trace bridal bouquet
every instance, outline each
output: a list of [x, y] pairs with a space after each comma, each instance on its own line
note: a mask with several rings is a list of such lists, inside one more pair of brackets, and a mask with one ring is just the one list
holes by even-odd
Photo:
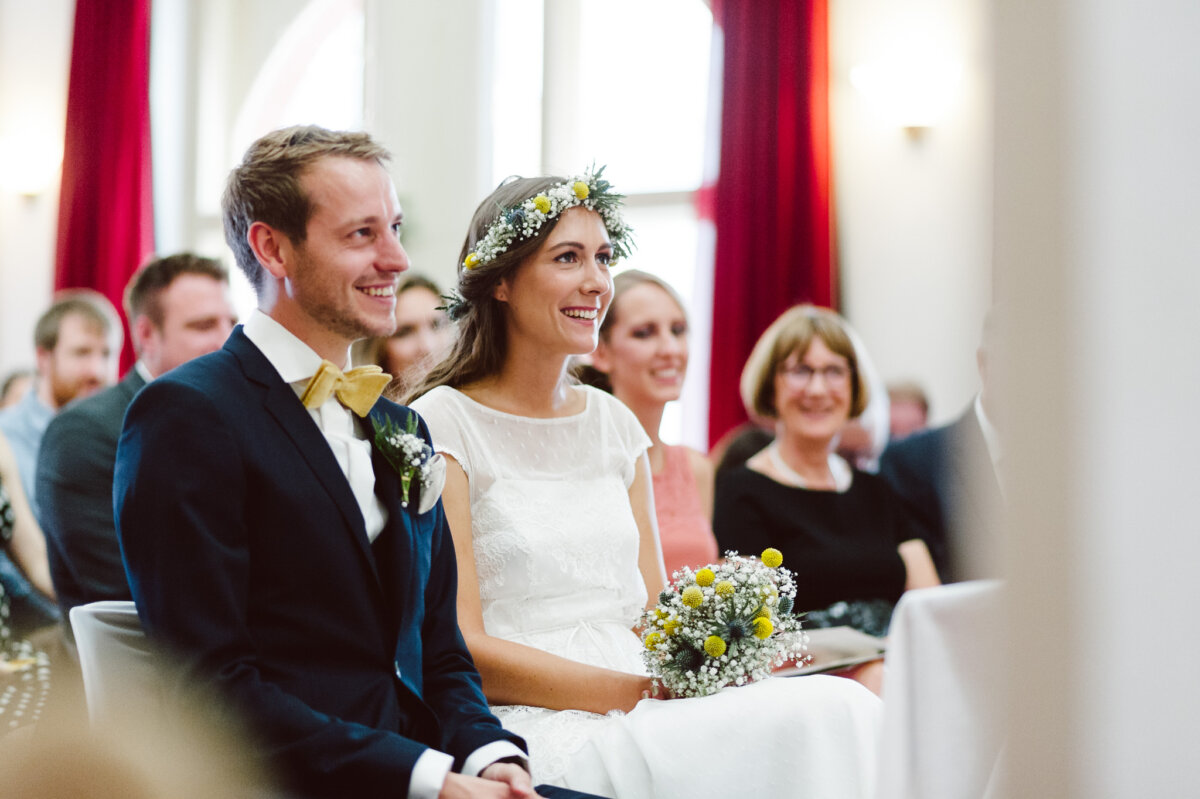
[[741, 685], [766, 677], [774, 668], [790, 660], [803, 661], [807, 635], [801, 629], [800, 619], [792, 613], [796, 588], [790, 571], [781, 567], [782, 555], [778, 550], [768, 548], [760, 558], [742, 557], [729, 551], [725, 561], [694, 571], [687, 566], [675, 572], [673, 582], [659, 595], [658, 605], [641, 616], [644, 647], [643, 657], [651, 675], [676, 696], [702, 696], [712, 694], [729, 685]]

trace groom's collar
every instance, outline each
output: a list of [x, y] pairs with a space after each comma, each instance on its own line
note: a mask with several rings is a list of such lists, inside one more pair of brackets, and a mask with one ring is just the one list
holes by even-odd
[[[286, 384], [311, 378], [320, 366], [322, 359], [314, 350], [276, 321], [257, 308], [243, 326], [243, 333], [262, 353]], [[347, 351], [346, 363], [350, 364], [350, 357]]]

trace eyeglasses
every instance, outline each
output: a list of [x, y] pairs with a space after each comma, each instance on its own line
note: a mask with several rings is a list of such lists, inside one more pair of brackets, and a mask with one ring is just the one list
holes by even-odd
[[832, 388], [844, 388], [849, 384], [850, 370], [847, 366], [837, 365], [829, 365], [815, 369], [805, 364], [785, 364], [780, 368], [780, 372], [795, 388], [803, 388], [808, 386], [816, 375], [820, 375], [823, 379], [826, 386]]

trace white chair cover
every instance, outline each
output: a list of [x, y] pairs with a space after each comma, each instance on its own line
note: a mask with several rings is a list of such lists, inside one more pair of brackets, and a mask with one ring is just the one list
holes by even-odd
[[906, 592], [895, 610], [890, 633], [884, 680], [884, 727], [877, 797], [881, 799], [977, 799], [994, 794], [1003, 772], [998, 765], [1006, 728], [1006, 664], [1014, 657], [1007, 647], [1002, 585], [996, 581], [974, 581]]
[[129, 601], [99, 601], [70, 609], [70, 620], [76, 641], [90, 719], [93, 724], [111, 719], [115, 716], [144, 711], [157, 705], [163, 697], [163, 688], [156, 658], [143, 631], [134, 603]]

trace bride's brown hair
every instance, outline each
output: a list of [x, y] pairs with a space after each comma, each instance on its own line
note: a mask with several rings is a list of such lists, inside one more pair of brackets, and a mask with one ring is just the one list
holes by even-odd
[[506, 327], [502, 303], [493, 297], [494, 289], [504, 277], [511, 275], [526, 258], [535, 253], [556, 226], [561, 216], [549, 219], [529, 238], [516, 241], [492, 260], [469, 270], [461, 266], [467, 256], [485, 236], [502, 211], [515, 206], [564, 182], [566, 178], [550, 176], [531, 178], [510, 178], [500, 184], [476, 209], [459, 256], [457, 291], [461, 299], [456, 302], [457, 338], [449, 354], [425, 376], [403, 399], [406, 404], [436, 387], [446, 385], [457, 388], [496, 374], [503, 365], [507, 351]]

